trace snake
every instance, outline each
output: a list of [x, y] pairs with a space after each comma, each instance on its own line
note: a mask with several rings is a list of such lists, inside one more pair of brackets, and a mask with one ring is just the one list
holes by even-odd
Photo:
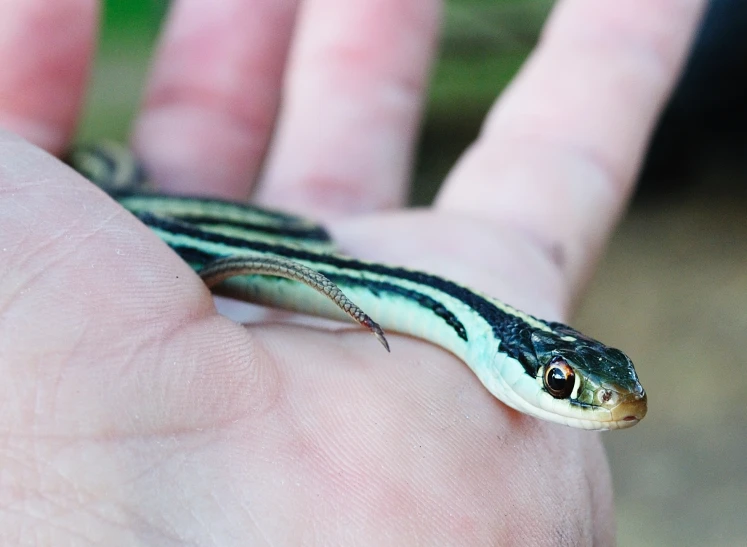
[[126, 146], [111, 142], [98, 142], [73, 148], [65, 158], [69, 165], [105, 191], [125, 209], [147, 226], [198, 274], [213, 293], [253, 303], [331, 319], [353, 320], [373, 333], [388, 352], [390, 348], [385, 332], [396, 332], [424, 340], [447, 350], [466, 364], [489, 393], [509, 407], [534, 418], [585, 430], [617, 430], [636, 425], [647, 413], [647, 396], [628, 355], [581, 333], [566, 324], [539, 319], [490, 296], [440, 276], [399, 266], [361, 260], [339, 252], [324, 226], [300, 216], [247, 204], [204, 197], [168, 195], [157, 192], [143, 165]]

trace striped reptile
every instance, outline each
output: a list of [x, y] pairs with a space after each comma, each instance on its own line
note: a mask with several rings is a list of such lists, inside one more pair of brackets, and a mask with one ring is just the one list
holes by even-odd
[[403, 333], [432, 342], [462, 358], [489, 392], [509, 407], [541, 419], [583, 429], [604, 430], [631, 427], [646, 415], [647, 399], [630, 359], [622, 352], [592, 339], [563, 324], [540, 320], [489, 296], [433, 274], [361, 260], [338, 253], [324, 228], [302, 217], [216, 199], [159, 195], [152, 191], [142, 166], [127, 149], [108, 142], [74, 149], [68, 157], [69, 164], [102, 188], [147, 226], [187, 262], [215, 293], [251, 302], [328, 318], [351, 318], [370, 330], [389, 351], [384, 330]]

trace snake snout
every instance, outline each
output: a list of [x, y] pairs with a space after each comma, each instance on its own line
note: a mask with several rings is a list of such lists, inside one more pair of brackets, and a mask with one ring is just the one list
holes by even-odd
[[618, 422], [620, 427], [628, 427], [634, 425], [644, 418], [647, 412], [647, 396], [644, 390], [642, 389], [634, 391], [621, 396], [617, 405], [611, 409], [611, 417], [614, 422]]

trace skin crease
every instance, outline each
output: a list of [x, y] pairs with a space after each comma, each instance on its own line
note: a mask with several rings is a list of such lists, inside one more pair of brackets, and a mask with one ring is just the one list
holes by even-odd
[[[0, 9], [0, 143], [0, 544], [155, 545], [372, 544], [614, 545], [613, 490], [599, 435], [541, 422], [510, 410], [487, 394], [463, 364], [436, 346], [390, 334], [391, 356], [368, 334], [348, 326], [335, 330], [261, 322], [244, 327], [216, 314], [210, 295], [196, 276], [157, 238], [96, 189], [34, 144], [56, 154], [68, 145], [85, 89], [83, 83], [94, 39], [97, 6], [92, 0], [1, 0]], [[565, 317], [625, 204], [653, 123], [679, 71], [704, 1], [648, 0], [610, 3], [562, 0], [556, 6], [535, 52], [487, 118], [482, 134], [452, 172], [432, 209], [401, 211], [428, 67], [435, 48], [440, 5], [433, 0], [286, 0], [225, 0], [207, 11], [202, 0], [179, 0], [172, 6], [132, 141], [165, 190], [243, 197], [253, 191], [257, 200], [324, 219], [349, 253], [447, 274], [539, 315], [555, 319]], [[277, 32], [245, 31], [269, 20]]]

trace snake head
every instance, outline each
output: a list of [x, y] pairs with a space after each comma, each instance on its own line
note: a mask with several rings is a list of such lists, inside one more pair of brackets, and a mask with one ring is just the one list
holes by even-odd
[[555, 402], [563, 401], [569, 418], [585, 421], [602, 422], [604, 428], [613, 429], [629, 427], [636, 424], [645, 416], [647, 409], [647, 396], [639, 381], [632, 362], [622, 351], [607, 346], [578, 332], [564, 324], [552, 323], [550, 331], [535, 330], [531, 335], [532, 357], [536, 377], [543, 391], [544, 404], [549, 407], [558, 407]]

